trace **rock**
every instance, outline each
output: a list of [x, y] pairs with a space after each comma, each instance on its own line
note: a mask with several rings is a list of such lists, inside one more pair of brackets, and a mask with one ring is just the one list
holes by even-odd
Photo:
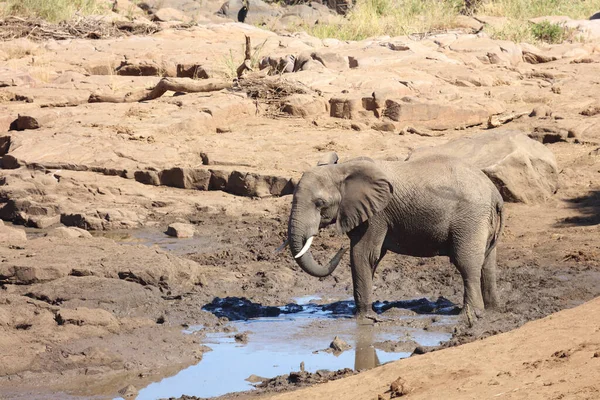
[[245, 344], [248, 343], [248, 333], [246, 332], [241, 332], [243, 333], [238, 333], [234, 335], [234, 338], [236, 342]]
[[411, 98], [405, 98], [398, 100], [394, 100], [390, 99], [386, 100], [383, 115], [394, 121], [401, 122], [419, 122], [429, 128], [438, 130], [474, 126], [487, 122], [490, 113], [481, 106], [474, 104], [468, 105], [450, 105], [447, 103], [416, 100]]
[[558, 187], [558, 169], [554, 155], [550, 150], [540, 143], [529, 138], [520, 131], [508, 130], [494, 130], [479, 133], [475, 135], [454, 140], [440, 146], [420, 148], [416, 149], [408, 156], [407, 160], [434, 155], [442, 155], [461, 158], [465, 162], [481, 169], [497, 186], [505, 201], [513, 202], [534, 203], [544, 202], [554, 194]]
[[536, 106], [529, 115], [529, 117], [536, 117], [540, 118], [551, 117], [552, 115], [552, 110], [549, 106], [545, 105], [539, 105], [541, 106]]
[[26, 87], [36, 87], [36, 81], [29, 73], [6, 68], [0, 68], [0, 88], [5, 87], [11, 86]]
[[49, 227], [60, 223], [60, 215], [55, 215], [53, 216], [29, 216], [27, 223], [27, 227], [28, 226], [34, 227], [40, 229], [44, 229]]
[[316, 117], [325, 114], [327, 111], [327, 103], [325, 99], [321, 97], [317, 97], [307, 94], [294, 94], [286, 99], [285, 103], [283, 106], [282, 111], [293, 116], [306, 118], [307, 117]]
[[391, 398], [401, 397], [407, 395], [410, 391], [408, 386], [405, 380], [400, 377], [390, 384], [390, 390], [389, 388]]
[[355, 131], [363, 131], [369, 128], [364, 124], [360, 122], [353, 122], [351, 125], [351, 129]]
[[329, 347], [335, 352], [342, 352], [351, 348], [352, 346], [348, 344], [348, 343], [341, 339], [337, 336], [335, 336], [334, 340], [331, 342]]
[[318, 61], [326, 67], [330, 69], [339, 70], [349, 69], [349, 62], [348, 57], [340, 55], [339, 53], [335, 52], [318, 51], [311, 54], [312, 58]]
[[600, 114], [600, 102], [599, 102], [589, 106], [585, 109], [580, 112], [581, 115], [590, 117], [593, 116]]
[[42, 266], [20, 265], [16, 264], [4, 263], [0, 267], [0, 283], [5, 283], [25, 285], [55, 280], [67, 276], [70, 268], [63, 263], [61, 263], [55, 265], [45, 264]]
[[89, 232], [83, 229], [75, 227], [57, 227], [49, 232], [47, 235], [48, 237], [65, 238], [90, 238], [93, 236]]
[[177, 167], [161, 171], [158, 176], [160, 180], [161, 185], [186, 189], [208, 190], [211, 175], [210, 171], [202, 169], [182, 168]]
[[195, 79], [207, 79], [210, 77], [208, 73], [205, 68], [198, 64], [177, 64], [176, 69], [176, 77], [185, 77]]
[[5, 225], [4, 223], [0, 223], [0, 242], [4, 245], [15, 245], [22, 244], [27, 241], [26, 232], [22, 229]]
[[360, 117], [360, 113], [364, 111], [361, 98], [340, 98], [334, 97], [329, 100], [330, 110], [330, 116], [335, 118], [350, 119], [356, 119]]
[[268, 380], [270, 378], [266, 378], [253, 374], [251, 375], [245, 379], [247, 382], [254, 383], [260, 383]]
[[160, 64], [153, 60], [147, 60], [131, 61], [127, 60], [122, 62], [115, 70], [118, 75], [127, 76], [152, 76], [169, 77], [176, 76], [177, 73], [174, 67], [170, 67], [164, 63]]
[[372, 129], [379, 131], [386, 132], [393, 132], [396, 130], [396, 126], [393, 123], [389, 122], [379, 122], [372, 125]]
[[558, 60], [558, 58], [552, 55], [544, 54], [544, 52], [532, 45], [526, 44], [522, 44], [523, 61], [532, 64], [536, 64], [545, 63]]
[[189, 224], [181, 223], [174, 223], [169, 225], [167, 231], [165, 232], [167, 235], [179, 238], [190, 238], [194, 236], [196, 229], [193, 225]]
[[114, 331], [119, 327], [119, 322], [113, 314], [103, 309], [92, 309], [85, 307], [78, 307], [74, 309], [70, 309], [62, 308], [58, 313], [56, 318], [60, 326], [61, 325], [68, 325], [85, 326], [83, 325], [105, 327], [110, 330]]
[[138, 394], [138, 390], [132, 385], [128, 385], [126, 386], [118, 391], [118, 392], [121, 396], [125, 398], [129, 397], [133, 397], [137, 395]]
[[173, 8], [161, 8], [153, 14], [153, 21], [164, 22], [175, 21], [188, 22], [192, 19], [183, 12]]
[[474, 18], [464, 15], [459, 15], [454, 18], [454, 23], [457, 27], [468, 28], [469, 28], [474, 31], [480, 31], [483, 27], [483, 23], [480, 22]]
[[71, 227], [75, 227], [80, 228], [83, 230], [104, 230], [104, 220], [99, 218], [81, 213], [77, 213], [69, 214], [66, 213], [61, 215], [60, 222], [65, 225]]
[[528, 135], [531, 138], [540, 142], [544, 144], [551, 143], [562, 142], [566, 142], [570, 132], [566, 129], [555, 126], [538, 126], [534, 128], [533, 132]]

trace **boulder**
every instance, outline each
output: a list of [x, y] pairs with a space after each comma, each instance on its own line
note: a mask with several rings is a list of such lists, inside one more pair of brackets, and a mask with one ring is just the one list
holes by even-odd
[[93, 236], [89, 232], [83, 229], [75, 227], [58, 227], [48, 232], [47, 237], [67, 238], [90, 238]]
[[548, 200], [556, 191], [558, 187], [558, 168], [554, 154], [542, 144], [529, 138], [520, 131], [510, 130], [493, 130], [479, 133], [475, 135], [454, 140], [440, 146], [419, 148], [414, 150], [406, 159], [411, 160], [433, 155], [441, 155], [458, 157], [465, 162], [481, 169], [497, 186], [505, 201], [511, 202], [536, 203]]
[[196, 230], [194, 226], [190, 224], [182, 223], [174, 223], [170, 225], [165, 233], [170, 236], [180, 238], [190, 238], [194, 236]]
[[188, 22], [192, 19], [181, 11], [173, 8], [161, 8], [153, 14], [153, 21], [165, 22], [174, 21]]
[[334, 339], [330, 344], [330, 349], [331, 349], [335, 352], [342, 352], [351, 348], [351, 345], [350, 345], [342, 339], [341, 339], [337, 336], [336, 335]]
[[327, 102], [321, 97], [317, 97], [307, 94], [294, 94], [286, 99], [286, 101], [282, 109], [282, 111], [296, 117], [316, 117], [325, 114], [327, 111]]
[[388, 99], [385, 103], [384, 116], [398, 122], [418, 122], [429, 128], [440, 130], [480, 125], [487, 121], [491, 113], [483, 107], [475, 104], [451, 104], [447, 102], [440, 102], [424, 101], [419, 99], [407, 98], [397, 100]]
[[13, 245], [22, 243], [27, 241], [26, 232], [22, 229], [4, 225], [4, 223], [0, 220], [0, 244], [5, 245]]

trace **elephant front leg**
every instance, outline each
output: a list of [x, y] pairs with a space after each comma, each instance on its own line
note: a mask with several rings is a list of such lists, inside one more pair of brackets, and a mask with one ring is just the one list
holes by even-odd
[[378, 264], [382, 257], [382, 248], [384, 235], [376, 235], [376, 232], [367, 232], [359, 238], [351, 238], [351, 266], [354, 296], [356, 308], [356, 315], [360, 321], [365, 320], [367, 316], [374, 314], [372, 307], [372, 300], [373, 278], [374, 272]]

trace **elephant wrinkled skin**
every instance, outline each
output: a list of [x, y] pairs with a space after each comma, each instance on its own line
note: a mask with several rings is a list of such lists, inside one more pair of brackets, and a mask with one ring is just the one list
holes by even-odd
[[364, 317], [371, 309], [372, 281], [377, 266], [387, 251], [410, 256], [427, 257], [447, 255], [461, 274], [464, 284], [464, 311], [472, 307], [475, 311], [497, 306], [496, 277], [496, 245], [503, 226], [503, 200], [497, 189], [484, 173], [453, 158], [436, 156], [405, 162], [374, 161], [367, 158], [354, 159], [340, 164], [321, 165], [304, 173], [295, 190], [288, 228], [288, 240], [292, 255], [303, 270], [317, 278], [332, 274], [341, 257], [340, 251], [327, 267], [315, 261], [309, 249], [312, 239], [320, 229], [333, 224], [350, 238], [350, 259], [357, 316]]

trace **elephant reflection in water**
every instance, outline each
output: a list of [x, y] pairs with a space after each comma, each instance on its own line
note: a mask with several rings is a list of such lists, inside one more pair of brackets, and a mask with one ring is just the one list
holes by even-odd
[[373, 325], [367, 325], [357, 324], [356, 336], [355, 341], [356, 345], [355, 354], [355, 360], [354, 369], [358, 371], [370, 369], [378, 366], [381, 364], [377, 355], [376, 350], [373, 345], [374, 339], [374, 329]]

